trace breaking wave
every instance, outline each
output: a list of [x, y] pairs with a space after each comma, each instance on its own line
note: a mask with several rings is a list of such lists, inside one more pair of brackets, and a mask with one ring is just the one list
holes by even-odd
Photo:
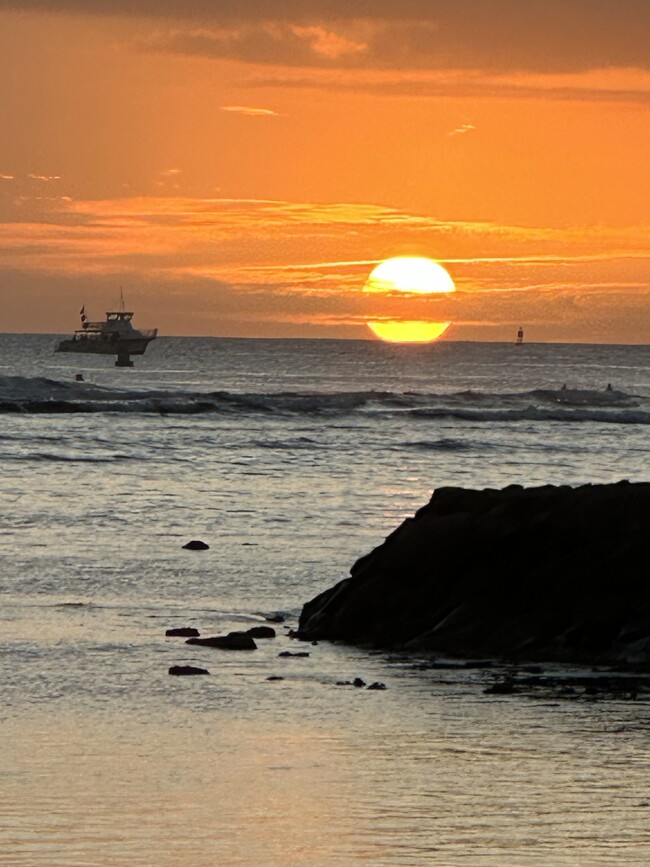
[[[464, 391], [449, 394], [375, 391], [323, 393], [306, 392], [233, 393], [224, 391], [206, 392], [167, 390], [118, 389], [80, 382], [64, 382], [43, 377], [0, 376], [0, 413], [48, 414], [89, 413], [128, 413], [170, 415], [219, 414], [256, 414], [263, 413], [324, 416], [342, 416], [365, 413], [368, 417], [396, 417], [405, 413], [412, 417], [425, 419], [450, 418], [472, 422], [589, 422], [646, 425], [650, 423], [650, 398], [631, 395], [624, 392], [581, 389], [540, 389], [518, 393], [488, 393], [477, 391]], [[460, 447], [453, 443], [424, 441], [414, 445], [421, 448], [453, 449]]]

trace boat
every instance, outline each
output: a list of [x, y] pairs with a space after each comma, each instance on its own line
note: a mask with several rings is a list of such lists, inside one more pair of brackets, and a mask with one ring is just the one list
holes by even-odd
[[143, 355], [150, 342], [156, 338], [158, 329], [139, 330], [132, 326], [133, 311], [125, 311], [123, 294], [121, 294], [120, 310], [106, 312], [106, 321], [89, 321], [85, 311], [85, 305], [80, 309], [81, 325], [72, 336], [61, 340], [56, 347], [56, 352], [67, 352], [116, 355], [115, 367], [133, 367], [132, 355]]
[[517, 333], [516, 344], [517, 345], [523, 345], [524, 333], [523, 327], [520, 326]]

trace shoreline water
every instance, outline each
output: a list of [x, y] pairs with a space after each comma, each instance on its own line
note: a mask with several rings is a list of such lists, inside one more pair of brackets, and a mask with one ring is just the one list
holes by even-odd
[[[428, 661], [321, 642], [307, 648], [279, 635], [248, 656], [184, 645], [164, 631], [183, 624], [213, 635], [261, 623], [260, 614], [281, 609], [294, 629], [302, 603], [346, 576], [352, 563], [372, 549], [444, 484], [466, 487], [642, 480], [650, 471], [645, 423], [609, 423], [575, 405], [574, 416], [508, 418], [515, 404], [559, 391], [563, 381], [599, 400], [607, 382], [641, 404], [650, 397], [650, 366], [646, 349], [585, 350], [473, 345], [402, 349], [368, 343], [229, 341], [160, 338], [133, 370], [92, 367], [88, 388], [179, 394], [222, 391], [231, 396], [214, 411], [193, 415], [148, 412], [4, 413], [0, 435], [0, 489], [5, 507], [0, 528], [2, 641], [0, 647], [4, 699], [0, 727], [3, 740], [1, 806], [8, 820], [0, 833], [0, 861], [21, 867], [205, 863], [259, 866], [342, 867], [365, 862], [388, 867], [482, 863], [494, 867], [612, 863], [637, 866], [647, 848], [648, 704], [624, 697], [559, 700], [550, 689], [539, 698], [484, 693], [503, 674], [479, 669], [456, 671], [423, 667]], [[76, 366], [61, 366], [44, 341], [0, 338], [0, 377], [23, 377], [11, 399], [45, 388], [44, 378], [76, 390]], [[194, 664], [211, 670], [210, 677], [169, 677], [172, 664]], [[451, 402], [474, 409], [474, 415], [421, 413]], [[354, 678], [385, 683], [384, 692], [335, 685]], [[211, 544], [207, 552], [182, 550], [192, 537]], [[611, 405], [594, 412], [621, 414], [645, 410]], [[308, 650], [310, 657], [278, 657], [278, 652]]]

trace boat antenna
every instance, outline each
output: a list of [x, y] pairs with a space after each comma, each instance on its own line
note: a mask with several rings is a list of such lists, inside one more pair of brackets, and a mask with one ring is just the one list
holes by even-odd
[[124, 287], [120, 286], [120, 306], [121, 312], [125, 312], [125, 304], [124, 299], [123, 288]]

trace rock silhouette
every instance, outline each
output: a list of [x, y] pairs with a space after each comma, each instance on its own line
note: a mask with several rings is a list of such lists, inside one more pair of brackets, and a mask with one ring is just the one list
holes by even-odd
[[208, 550], [210, 545], [200, 540], [192, 540], [182, 546], [184, 549], [195, 550]]
[[621, 482], [614, 484], [525, 488], [514, 484], [501, 490], [445, 488], [435, 491], [429, 503], [404, 522], [381, 545], [353, 565], [350, 576], [306, 604], [301, 614], [298, 635], [302, 640], [327, 639], [378, 647], [425, 650], [459, 658], [563, 661], [650, 666], [650, 585], [647, 569], [650, 540], [650, 484]]
[[241, 632], [232, 632], [224, 636], [214, 636], [202, 638], [195, 637], [187, 639], [186, 644], [214, 647], [231, 650], [253, 650], [257, 649], [255, 642], [251, 636]]
[[168, 671], [168, 674], [178, 676], [209, 675], [209, 671], [205, 669], [187, 665], [182, 666], [171, 666]]

